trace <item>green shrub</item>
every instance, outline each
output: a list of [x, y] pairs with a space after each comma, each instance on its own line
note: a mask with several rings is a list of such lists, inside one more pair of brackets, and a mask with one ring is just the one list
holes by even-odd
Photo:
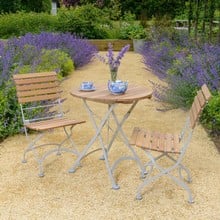
[[[68, 54], [58, 49], [48, 50], [43, 49], [40, 54], [36, 57], [33, 58], [29, 63], [25, 62], [23, 66], [19, 68], [15, 71], [20, 73], [37, 72], [52, 71], [56, 71], [59, 75], [60, 77], [64, 77], [71, 73], [74, 69], [74, 65], [72, 60], [68, 55]], [[33, 63], [37, 63], [37, 65], [33, 65]]]
[[29, 12], [30, 11], [39, 12], [37, 13], [41, 12], [45, 12], [50, 13], [51, 9], [51, 0], [30, 0], [26, 1], [26, 2], [22, 4], [22, 6], [24, 10]]
[[142, 25], [138, 24], [131, 24], [124, 22], [123, 22], [121, 27], [120, 30], [120, 39], [145, 39], [146, 37], [146, 31], [144, 27]]
[[0, 26], [0, 38], [5, 39], [12, 37], [25, 35], [27, 33], [39, 33], [43, 31], [52, 31], [52, 32], [56, 29], [57, 23], [57, 17], [55, 16], [50, 15], [46, 13], [33, 13], [35, 12], [27, 13], [23, 12], [19, 12], [12, 14], [12, 13], [0, 15], [0, 21], [1, 19]]
[[206, 107], [203, 111], [201, 118], [201, 120], [202, 124], [208, 129], [212, 131], [210, 132], [214, 135], [220, 135], [220, 92], [216, 93], [218, 94], [213, 95], [213, 96], [209, 102]]
[[9, 80], [7, 83], [3, 85], [0, 89], [0, 141], [9, 136], [19, 132], [22, 126], [21, 114], [20, 113], [20, 108], [17, 102], [16, 95], [15, 87], [13, 86], [11, 81], [10, 83]]
[[60, 9], [58, 13], [58, 23], [57, 30], [61, 32], [68, 32], [70, 33], [79, 35], [89, 39], [101, 39], [108, 38], [108, 31], [105, 30], [108, 29], [112, 27], [112, 24], [105, 13], [102, 10], [95, 7], [90, 4], [78, 7], [69, 9]]

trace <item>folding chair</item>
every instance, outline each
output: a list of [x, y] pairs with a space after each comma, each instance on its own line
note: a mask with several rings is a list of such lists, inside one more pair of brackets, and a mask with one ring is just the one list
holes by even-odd
[[[146, 169], [146, 176], [142, 184], [138, 186], [136, 198], [138, 199], [142, 199], [141, 191], [144, 187], [157, 180], [161, 177], [166, 176], [173, 180], [175, 183], [186, 190], [188, 194], [188, 199], [189, 203], [194, 203], [193, 199], [192, 194], [190, 189], [184, 180], [191, 183], [191, 176], [189, 170], [182, 164], [182, 160], [190, 143], [195, 126], [200, 114], [206, 103], [211, 97], [211, 94], [207, 86], [204, 84], [198, 92], [194, 99], [192, 106], [189, 112], [189, 115], [182, 130], [180, 134], [170, 133], [162, 133], [155, 131], [146, 130], [136, 127], [134, 129], [131, 137], [130, 144], [138, 147], [144, 150], [145, 153], [149, 160], [145, 165]], [[160, 161], [159, 165], [158, 160], [165, 157], [169, 159], [172, 165], [168, 165], [166, 160], [166, 167], [162, 167], [161, 162], [164, 164], [165, 161]], [[186, 180], [182, 174], [182, 171], [185, 171], [186, 175]], [[173, 174], [175, 170], [178, 171], [178, 175]], [[159, 172], [155, 174], [154, 167]]]
[[[70, 152], [78, 156], [79, 154], [72, 139], [73, 127], [78, 124], [86, 122], [82, 120], [75, 120], [66, 118], [62, 109], [61, 91], [56, 73], [54, 72], [45, 72], [43, 73], [39, 73], [17, 74], [13, 76], [14, 81], [16, 86], [18, 101], [20, 105], [21, 111], [25, 134], [30, 143], [24, 151], [23, 158], [23, 162], [26, 163], [26, 155], [29, 151], [33, 152], [39, 165], [39, 176], [42, 177], [44, 176], [43, 165], [44, 160], [50, 155], [56, 152], [58, 156], [63, 151]], [[50, 132], [57, 128], [64, 128], [65, 138], [61, 142], [57, 143], [44, 143], [42, 138], [45, 137], [45, 134], [52, 133]], [[36, 138], [32, 138], [28, 133], [28, 129], [33, 130], [38, 132]], [[48, 150], [45, 149], [45, 147], [50, 145], [55, 146], [55, 148]], [[43, 153], [39, 154], [40, 149], [36, 150], [36, 149], [43, 146]], [[71, 145], [71, 148], [65, 145]]]

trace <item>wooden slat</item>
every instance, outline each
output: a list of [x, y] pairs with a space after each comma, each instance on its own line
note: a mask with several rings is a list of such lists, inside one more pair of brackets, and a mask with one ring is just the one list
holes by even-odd
[[179, 134], [175, 134], [173, 135], [173, 139], [174, 145], [173, 143], [174, 149], [175, 150], [171, 149], [171, 151], [178, 153], [180, 152], [180, 143]]
[[33, 73], [21, 74], [17, 74], [13, 76], [16, 86], [17, 94], [19, 103], [24, 104], [22, 103], [49, 100], [56, 99], [60, 98], [61, 89], [59, 89], [58, 84], [57, 74], [54, 72], [45, 72], [43, 73]]
[[55, 82], [42, 83], [36, 84], [20, 85], [16, 85], [17, 92], [18, 91], [22, 91], [29, 90], [40, 89], [49, 88], [58, 87], [59, 85], [58, 81], [53, 81]]
[[194, 128], [196, 124], [196, 119], [194, 115], [194, 113], [191, 107], [189, 114], [190, 120], [191, 128]]
[[205, 97], [204, 96], [201, 90], [199, 90], [197, 94], [198, 99], [201, 107], [203, 108], [206, 103]]
[[46, 77], [37, 77], [29, 78], [21, 79], [23, 78], [15, 80], [15, 83], [18, 85], [33, 84], [37, 83], [41, 83], [53, 81], [57, 81], [57, 76], [50, 76]]
[[31, 73], [21, 74], [17, 74], [13, 75], [13, 78], [14, 80], [21, 79], [29, 78], [40, 77], [54, 76], [58, 75], [54, 72], [42, 72], [40, 73]]
[[202, 109], [201, 105], [200, 105], [197, 95], [194, 100], [194, 103], [193, 103], [195, 110], [196, 108], [196, 113], [199, 114], [201, 113]]
[[201, 90], [198, 91], [196, 96], [195, 97], [194, 101], [190, 110], [190, 121], [192, 129], [194, 128], [201, 112], [207, 101], [211, 98], [211, 94], [207, 86], [204, 84], [201, 89]]
[[163, 146], [161, 147], [164, 152], [165, 152], [169, 149], [167, 149], [167, 145], [165, 144], [166, 140], [166, 134], [160, 134], [159, 141], [159, 146]]
[[47, 89], [41, 89], [35, 90], [23, 91], [19, 91], [18, 90], [17, 95], [19, 98], [24, 97], [29, 97], [41, 95], [54, 94], [60, 93], [63, 91], [59, 90], [57, 89], [59, 88], [49, 88]]
[[180, 153], [180, 149], [179, 136], [178, 134], [171, 134], [169, 133], [165, 134], [153, 131], [146, 131], [142, 129], [138, 128], [134, 128], [131, 139], [131, 144], [141, 148], [146, 149], [162, 152], [173, 153]]
[[19, 98], [18, 96], [18, 99], [19, 103], [24, 104], [22, 103], [33, 102], [38, 101], [51, 100], [60, 98], [60, 95], [58, 94], [53, 94], [51, 95], [44, 95], [29, 97]]
[[[135, 128], [133, 132], [132, 140], [132, 144], [145, 149], [163, 152], [172, 153], [180, 153], [180, 142], [179, 135], [177, 134], [171, 134], [169, 133], [165, 134], [153, 131], [154, 132], [148, 131], [143, 131], [145, 130], [139, 128]], [[191, 108], [189, 112], [190, 122], [192, 129], [194, 128], [201, 112], [207, 101], [211, 98], [211, 94], [207, 86], [205, 85], [204, 85], [201, 90], [200, 89], [195, 97]]]
[[78, 124], [85, 123], [85, 121], [74, 120], [65, 118], [58, 118], [54, 119], [46, 120], [43, 121], [35, 122], [28, 124], [24, 125], [27, 127], [33, 130], [43, 131], [44, 130], [52, 129], [61, 127], [74, 125]]
[[211, 97], [212, 96], [206, 84], [204, 84], [201, 89], [202, 89], [203, 94], [207, 102]]
[[152, 146], [151, 144], [151, 149], [157, 149], [159, 152], [161, 145], [160, 147], [159, 140], [160, 134], [156, 132], [152, 132], [151, 135], [151, 140]]
[[136, 145], [142, 147], [143, 147], [147, 145], [148, 145], [148, 138], [150, 137], [148, 137], [146, 132], [143, 130], [139, 130], [136, 141]]
[[165, 135], [165, 140], [164, 144], [163, 149], [166, 149], [166, 152], [169, 152], [172, 147], [172, 135], [168, 133]]
[[136, 126], [133, 130], [130, 140], [130, 145], [135, 145], [136, 143], [137, 136], [140, 129], [137, 127]]
[[193, 102], [192, 107], [191, 107], [194, 119], [195, 120], [197, 120], [199, 115], [197, 109], [195, 105], [195, 102]]

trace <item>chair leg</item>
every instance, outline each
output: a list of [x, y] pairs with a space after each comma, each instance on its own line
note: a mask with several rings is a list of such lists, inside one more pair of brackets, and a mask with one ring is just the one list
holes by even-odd
[[180, 164], [179, 167], [179, 175], [182, 180], [184, 180], [184, 177], [182, 175], [182, 170], [184, 170], [187, 175], [187, 177], [186, 181], [189, 183], [193, 182], [192, 181], [192, 179], [189, 169], [184, 166], [185, 165]]
[[175, 183], [186, 190], [188, 194], [188, 202], [190, 203], [194, 203], [194, 202], [191, 191], [187, 184], [183, 181], [180, 179], [179, 179], [172, 175], [168, 174], [167, 176], [171, 178]]
[[[46, 158], [50, 155], [54, 153], [56, 153], [56, 155], [60, 155], [62, 151], [63, 152], [69, 152], [77, 156], [78, 157], [79, 156], [79, 152], [76, 149], [76, 147], [72, 137], [73, 130], [72, 130], [74, 126], [72, 126], [71, 125], [69, 133], [66, 128], [67, 127], [63, 127], [66, 137], [62, 142], [58, 143], [47, 143], [39, 145], [37, 145], [37, 142], [45, 135], [44, 133], [40, 133], [35, 139], [31, 141], [29, 140], [30, 142], [29, 146], [25, 149], [22, 162], [25, 163], [27, 162], [26, 158], [26, 154], [30, 151], [33, 151], [35, 157], [39, 167], [39, 172], [38, 176], [41, 177], [45, 176], [44, 175], [43, 163]], [[38, 148], [46, 146], [48, 146], [51, 145], [57, 146], [56, 147], [52, 149], [47, 151], [42, 155], [40, 156], [36, 150]], [[69, 141], [70, 142], [71, 148], [64, 147], [64, 144]], [[29, 137], [27, 138], [30, 139]]]
[[[193, 182], [192, 181], [192, 179], [189, 169], [182, 164], [180, 163], [178, 164], [179, 170], [179, 175], [182, 180], [184, 180], [184, 178], [182, 174], [182, 170], [184, 170], [187, 175], [187, 177], [186, 181], [189, 183]], [[168, 154], [166, 154], [167, 157], [173, 161], [173, 162], [177, 163], [179, 162]]]
[[44, 177], [43, 164], [43, 162], [41, 161], [38, 162], [39, 166], [39, 172], [38, 176], [40, 177]]
[[[181, 172], [183, 170], [186, 172], [187, 176], [187, 182], [190, 182], [191, 180], [191, 176], [189, 170], [184, 166], [180, 163], [180, 160], [176, 160], [169, 155], [169, 156], [165, 154], [164, 153], [159, 156], [154, 158], [152, 154], [148, 151], [145, 151], [145, 152], [147, 156], [150, 160], [149, 162], [145, 164], [146, 168], [148, 166], [152, 166], [152, 168], [150, 171], [142, 184], [140, 184], [137, 190], [136, 199], [141, 200], [142, 198], [141, 192], [144, 187], [157, 180], [161, 177], [164, 176], [166, 176], [173, 180], [175, 183], [184, 189], [185, 189], [188, 194], [188, 201], [189, 203], [193, 203], [194, 202], [190, 188], [188, 186], [184, 181], [184, 179]], [[166, 156], [172, 160], [175, 164], [165, 169], [160, 166], [156, 161], [162, 157], [165, 156]], [[176, 169], [178, 167], [180, 179], [172, 175], [171, 172]], [[154, 167], [160, 172], [156, 175], [151, 177], [150, 174], [152, 171], [153, 167]]]

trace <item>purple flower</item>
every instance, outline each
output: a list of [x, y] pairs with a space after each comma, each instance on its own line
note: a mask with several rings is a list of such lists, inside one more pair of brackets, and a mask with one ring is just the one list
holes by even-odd
[[129, 44], [128, 44], [121, 49], [116, 57], [114, 57], [113, 46], [110, 42], [108, 45], [108, 51], [106, 55], [106, 57], [104, 57], [98, 54], [96, 56], [99, 60], [106, 64], [108, 64], [110, 69], [112, 81], [115, 81], [117, 78], [117, 72], [118, 68], [120, 65], [120, 61], [123, 57], [125, 53], [129, 50], [130, 46]]

